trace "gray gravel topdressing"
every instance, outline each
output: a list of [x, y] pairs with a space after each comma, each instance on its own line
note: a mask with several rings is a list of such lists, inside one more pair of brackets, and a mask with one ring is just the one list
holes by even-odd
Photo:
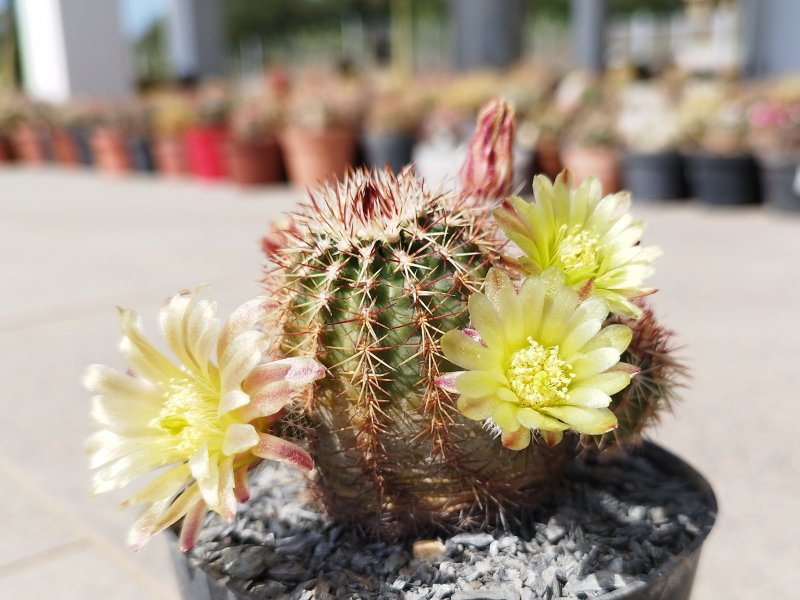
[[652, 571], [659, 568], [709, 530], [715, 517], [704, 496], [681, 478], [660, 471], [645, 458], [628, 455], [598, 464], [594, 460], [575, 465], [554, 505], [542, 507], [533, 522], [522, 525], [516, 532], [469, 532], [425, 545], [439, 555], [429, 559], [415, 558], [410, 547], [379, 543], [367, 544], [327, 520], [305, 498], [303, 477], [285, 468], [267, 466], [254, 483], [252, 499], [233, 524], [227, 525], [211, 516], [189, 560], [220, 577], [230, 577], [232, 586], [255, 598], [329, 599], [334, 598], [385, 598], [474, 600], [483, 599], [513, 600], [569, 598], [587, 599], [646, 579]]

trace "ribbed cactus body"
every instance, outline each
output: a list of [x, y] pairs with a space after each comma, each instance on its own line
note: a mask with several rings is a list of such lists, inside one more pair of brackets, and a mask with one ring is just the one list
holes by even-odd
[[559, 466], [561, 450], [549, 450], [535, 444], [525, 452], [506, 450], [476, 422], [465, 419], [455, 408], [454, 398], [433, 383], [441, 373], [452, 369], [441, 356], [438, 341], [444, 331], [468, 326], [466, 303], [470, 293], [479, 289], [489, 266], [498, 259], [496, 239], [486, 223], [487, 214], [464, 204], [455, 196], [428, 194], [408, 172], [396, 179], [388, 173], [354, 173], [337, 187], [317, 192], [294, 218], [294, 224], [266, 246], [268, 256], [277, 267], [268, 282], [284, 301], [284, 352], [314, 356], [328, 368], [330, 375], [319, 381], [305, 405], [320, 494], [334, 519], [372, 534], [394, 537], [503, 521], [511, 514], [519, 516], [551, 487], [544, 483]]

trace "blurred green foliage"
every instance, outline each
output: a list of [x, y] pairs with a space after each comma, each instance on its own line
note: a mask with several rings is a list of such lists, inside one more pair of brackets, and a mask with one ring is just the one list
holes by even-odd
[[[228, 40], [233, 46], [248, 38], [274, 36], [285, 37], [299, 31], [328, 30], [339, 27], [344, 19], [357, 15], [366, 22], [388, 22], [392, 0], [273, 0], [258, 2], [251, 0], [225, 0], [224, 5]], [[615, 15], [644, 10], [657, 13], [671, 12], [683, 7], [683, 0], [609, 0], [609, 10]], [[571, 0], [525, 0], [528, 6], [528, 15], [534, 18], [539, 15], [568, 20]], [[448, 0], [393, 0], [412, 2], [415, 18], [435, 17], [441, 19], [446, 15]]]

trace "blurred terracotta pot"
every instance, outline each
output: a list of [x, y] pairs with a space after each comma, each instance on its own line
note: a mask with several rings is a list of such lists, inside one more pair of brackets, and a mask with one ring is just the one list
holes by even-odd
[[594, 176], [600, 181], [604, 195], [620, 191], [620, 159], [616, 149], [596, 146], [570, 145], [562, 150], [562, 158], [564, 167], [570, 171], [572, 183], [578, 185], [590, 176]]
[[15, 158], [10, 140], [4, 135], [0, 135], [0, 163], [12, 162]]
[[563, 169], [561, 153], [561, 147], [558, 140], [553, 137], [542, 137], [538, 142], [535, 150], [534, 169], [537, 174], [540, 173], [546, 175], [549, 179], [554, 179]]
[[57, 162], [63, 165], [74, 166], [81, 163], [81, 157], [74, 138], [65, 130], [56, 128], [53, 132], [52, 139], [54, 155]]
[[21, 124], [15, 128], [12, 134], [12, 142], [15, 155], [24, 162], [32, 164], [42, 164], [48, 161], [47, 143], [45, 137], [45, 133], [41, 130], [29, 124]]
[[354, 131], [346, 128], [317, 131], [298, 128], [289, 128], [280, 135], [280, 142], [289, 178], [292, 184], [299, 187], [315, 187], [321, 182], [341, 178], [351, 164], [355, 153], [357, 137]]
[[94, 130], [91, 136], [90, 141], [95, 163], [101, 171], [116, 174], [127, 173], [131, 168], [130, 159], [125, 138], [120, 131], [110, 128], [101, 127]]
[[225, 154], [227, 170], [231, 178], [240, 185], [249, 186], [280, 181], [282, 174], [279, 146], [275, 138], [267, 138], [262, 140], [254, 141], [230, 140], [225, 144]]
[[202, 179], [220, 179], [227, 176], [227, 171], [223, 154], [223, 147], [228, 138], [228, 132], [226, 128], [220, 127], [198, 127], [188, 130], [185, 139], [188, 162], [191, 173]]
[[153, 153], [156, 170], [167, 176], [174, 177], [183, 175], [189, 173], [186, 151], [186, 146], [182, 137], [174, 136], [158, 136], [153, 142]]

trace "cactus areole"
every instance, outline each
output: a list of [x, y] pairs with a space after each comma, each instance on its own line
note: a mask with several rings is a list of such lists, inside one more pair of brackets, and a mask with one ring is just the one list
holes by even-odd
[[442, 356], [439, 341], [444, 331], [468, 326], [467, 300], [471, 293], [479, 290], [490, 266], [498, 261], [500, 243], [485, 211], [457, 194], [431, 193], [408, 170], [396, 176], [388, 172], [354, 171], [338, 184], [315, 191], [284, 226], [265, 239], [264, 247], [271, 266], [265, 279], [271, 292], [282, 301], [283, 352], [288, 355], [314, 356], [330, 373], [302, 398], [303, 419], [316, 467], [315, 482], [331, 517], [370, 536], [397, 538], [484, 525], [506, 524], [510, 516], [519, 517], [545, 495], [562, 451], [534, 446], [522, 453], [506, 449], [481, 424], [467, 419], [456, 410], [454, 397], [434, 384], [441, 373], [453, 368]]

